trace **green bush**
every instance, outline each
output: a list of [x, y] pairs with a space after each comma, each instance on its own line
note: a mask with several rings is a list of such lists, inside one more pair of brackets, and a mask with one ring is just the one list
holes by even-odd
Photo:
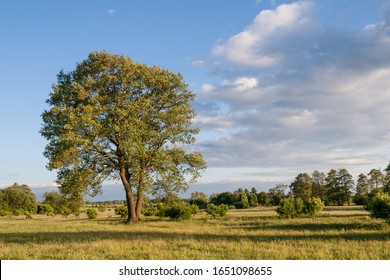
[[115, 209], [115, 214], [121, 216], [119, 217], [123, 218], [127, 217], [128, 213], [128, 211], [127, 206], [124, 205], [116, 208]]
[[198, 212], [198, 207], [195, 205], [171, 205], [173, 206], [168, 206], [165, 210], [165, 216], [170, 217], [171, 219], [180, 221], [183, 220], [188, 220], [192, 218], [192, 216]]
[[159, 212], [159, 209], [157, 205], [152, 204], [147, 207], [142, 209], [142, 212], [144, 216], [158, 216]]
[[38, 203], [37, 206], [37, 214], [53, 214], [54, 212], [54, 210], [50, 205], [42, 203]]
[[[299, 198], [290, 198], [286, 199], [281, 199], [279, 206], [276, 210], [277, 214], [283, 218], [291, 218], [298, 217], [299, 215], [295, 206], [295, 200], [302, 200]], [[298, 202], [297, 205], [300, 205], [300, 202]]]
[[388, 194], [381, 192], [377, 192], [370, 200], [369, 198], [366, 208], [370, 212], [372, 217], [377, 218], [384, 219], [388, 221], [390, 224], [390, 197]]
[[87, 209], [86, 213], [89, 219], [96, 219], [98, 215], [98, 213], [96, 209], [92, 208], [91, 209]]
[[215, 218], [218, 216], [222, 217], [226, 216], [227, 213], [229, 208], [227, 205], [223, 204], [217, 206], [213, 204], [208, 204], [208, 205], [205, 211], [206, 211], [206, 213], [210, 215], [214, 218]]
[[304, 201], [300, 198], [290, 198], [286, 199], [281, 199], [279, 206], [276, 210], [280, 217], [285, 218], [292, 218], [299, 217], [303, 215], [308, 216], [314, 216], [320, 214], [324, 206], [324, 204], [320, 198], [310, 198]]
[[0, 216], [9, 216], [11, 213], [9, 211], [5, 210], [0, 210]]
[[309, 216], [315, 216], [320, 214], [321, 213], [324, 206], [324, 202], [322, 202], [320, 198], [314, 197], [315, 198], [310, 198], [304, 202], [304, 209], [303, 213]]

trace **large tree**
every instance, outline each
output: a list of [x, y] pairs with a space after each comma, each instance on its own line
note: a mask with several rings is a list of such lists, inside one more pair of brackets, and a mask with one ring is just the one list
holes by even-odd
[[48, 170], [58, 170], [58, 181], [61, 192], [77, 198], [82, 194], [89, 192], [96, 193], [101, 188], [102, 182], [108, 179], [121, 181], [124, 187], [129, 215], [126, 222], [139, 222], [144, 194], [152, 194], [162, 190], [167, 193], [185, 190], [190, 182], [194, 181], [206, 167], [202, 154], [191, 147], [199, 130], [191, 126], [196, 113], [191, 104], [195, 96], [189, 89], [182, 76], [156, 66], [149, 66], [134, 62], [128, 57], [115, 55], [105, 52], [94, 52], [89, 55], [87, 59], [77, 65], [76, 70], [66, 73], [62, 71], [58, 74], [58, 79], [48, 100], [49, 109], [42, 113], [43, 123], [41, 134], [49, 141], [44, 154], [49, 159]]
[[300, 173], [291, 184], [290, 186], [291, 192], [292, 193], [294, 197], [304, 199], [302, 200], [307, 200], [312, 196], [313, 182], [312, 178], [306, 173]]

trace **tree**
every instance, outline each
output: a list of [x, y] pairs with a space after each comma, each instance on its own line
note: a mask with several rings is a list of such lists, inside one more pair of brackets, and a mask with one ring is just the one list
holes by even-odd
[[326, 181], [325, 179], [326, 177], [324, 173], [317, 170], [315, 170], [312, 174], [312, 183], [313, 181], [312, 189], [312, 195], [313, 197], [317, 197], [324, 201], [326, 197]]
[[353, 198], [354, 203], [360, 205], [364, 205], [368, 197], [369, 191], [369, 187], [368, 180], [367, 176], [362, 173], [358, 176], [356, 187], [356, 192]]
[[291, 192], [292, 193], [294, 197], [299, 198], [306, 200], [310, 198], [312, 194], [312, 190], [313, 184], [312, 178], [306, 173], [300, 173], [291, 184], [290, 186]]
[[105, 52], [94, 52], [89, 55], [87, 59], [77, 65], [76, 69], [68, 73], [60, 72], [47, 102], [50, 108], [42, 113], [43, 123], [41, 133], [49, 142], [43, 154], [49, 159], [48, 170], [58, 170], [57, 179], [61, 192], [77, 197], [89, 192], [97, 193], [106, 179], [121, 180], [124, 188], [128, 210], [127, 222], [136, 222], [140, 220], [142, 205], [145, 194], [154, 194], [160, 190], [167, 193], [187, 190], [189, 182], [194, 182], [206, 166], [201, 153], [190, 149], [199, 130], [191, 126], [195, 113], [191, 104], [195, 96], [189, 89], [182, 76], [156, 66], [149, 66], [134, 62], [128, 57], [115, 55]]
[[285, 198], [286, 198], [286, 194], [285, 192], [287, 188], [287, 185], [283, 184], [278, 184], [274, 187], [269, 189], [268, 193], [269, 197], [269, 203], [274, 206], [279, 205], [280, 201]]
[[22, 214], [34, 214], [36, 211], [36, 196], [26, 184], [21, 185], [14, 183], [13, 185], [4, 189], [0, 193], [0, 210], [4, 210], [17, 215]]
[[268, 196], [266, 192], [262, 191], [257, 194], [258, 203], [263, 206], [268, 206], [270, 203]]
[[247, 193], [249, 205], [251, 207], [255, 207], [257, 206], [259, 202], [258, 201], [257, 194], [257, 190], [253, 187], [250, 192]]
[[197, 205], [200, 209], [204, 209], [207, 207], [209, 200], [206, 194], [202, 192], [192, 192], [191, 195], [190, 204], [194, 204]]
[[338, 195], [338, 191], [339, 193], [338, 187], [337, 170], [333, 169], [331, 169], [328, 173], [325, 179], [326, 183], [326, 189], [327, 197], [325, 201], [325, 203], [326, 205], [333, 204], [337, 203]]
[[234, 205], [232, 204], [236, 201], [235, 198], [234, 194], [231, 192], [222, 192], [224, 193], [217, 194], [213, 194], [210, 198], [210, 203], [211, 203], [218, 206], [219, 205], [223, 204], [228, 205]]
[[339, 205], [343, 205], [345, 202], [349, 205], [350, 205], [352, 193], [351, 189], [352, 190], [354, 186], [354, 182], [352, 178], [352, 176], [348, 171], [348, 170], [343, 168], [338, 171], [338, 175], [337, 177], [338, 183], [339, 197], [338, 195], [339, 201]]
[[380, 169], [372, 169], [368, 174], [368, 181], [370, 189], [370, 193], [374, 191], [374, 192], [378, 191], [384, 187], [385, 180], [385, 176]]
[[82, 205], [82, 201], [79, 200], [81, 199], [76, 199], [60, 193], [56, 191], [52, 191], [48, 192], [45, 192], [43, 196], [43, 203], [49, 205], [53, 208], [55, 214], [61, 214], [66, 216], [72, 213], [77, 214], [81, 213], [80, 212], [80, 208]]
[[390, 195], [390, 161], [389, 163], [385, 169], [383, 170], [385, 171], [384, 178], [384, 192]]

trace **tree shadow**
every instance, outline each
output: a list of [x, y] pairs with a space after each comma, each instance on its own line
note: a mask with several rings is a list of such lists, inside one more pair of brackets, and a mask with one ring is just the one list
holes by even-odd
[[235, 227], [239, 228], [243, 228], [247, 230], [259, 231], [264, 230], [277, 230], [308, 231], [314, 232], [337, 231], [346, 231], [359, 230], [374, 231], [383, 230], [387, 226], [383, 223], [363, 223], [355, 222], [345, 223], [347, 222], [339, 223], [321, 223], [317, 222], [307, 223], [303, 223], [291, 224], [293, 223], [285, 224], [273, 224], [265, 222], [261, 222], [257, 223], [241, 223]]
[[[53, 244], [76, 243], [81, 243], [107, 240], [140, 242], [140, 243], [153, 241], [158, 239], [170, 243], [181, 242], [186, 239], [190, 240], [192, 239], [203, 242], [217, 242], [221, 241], [236, 242], [242, 240], [247, 240], [255, 242], [315, 240], [329, 241], [336, 240], [351, 240], [374, 241], [390, 241], [389, 233], [373, 232], [344, 232], [329, 234], [313, 231], [308, 233], [296, 235], [289, 235], [261, 234], [261, 230], [259, 235], [231, 234], [187, 233], [154, 232], [146, 231], [103, 231], [60, 232], [39, 232], [17, 233], [0, 233], [0, 242], [6, 243], [29, 244], [42, 244], [49, 243]], [[291, 226], [272, 226], [272, 228], [285, 229], [291, 229]], [[331, 227], [324, 225], [323, 230], [333, 229], [342, 226], [338, 225]], [[308, 225], [306, 229], [312, 229], [314, 225]], [[297, 228], [302, 229], [297, 224]]]

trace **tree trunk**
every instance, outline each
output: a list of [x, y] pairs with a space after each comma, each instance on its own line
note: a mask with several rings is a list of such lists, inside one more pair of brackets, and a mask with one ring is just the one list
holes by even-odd
[[144, 175], [142, 171], [141, 171], [138, 184], [137, 195], [136, 212], [138, 218], [140, 221], [142, 211], [143, 195], [144, 179]]
[[128, 217], [126, 221], [126, 223], [130, 223], [131, 222], [135, 223], [139, 222], [139, 217], [137, 217], [136, 213], [136, 209], [135, 205], [134, 198], [129, 181], [129, 177], [128, 179], [126, 175], [127, 174], [126, 170], [123, 166], [120, 171], [120, 174], [121, 180], [124, 186], [126, 194], [126, 200], [128, 211]]

